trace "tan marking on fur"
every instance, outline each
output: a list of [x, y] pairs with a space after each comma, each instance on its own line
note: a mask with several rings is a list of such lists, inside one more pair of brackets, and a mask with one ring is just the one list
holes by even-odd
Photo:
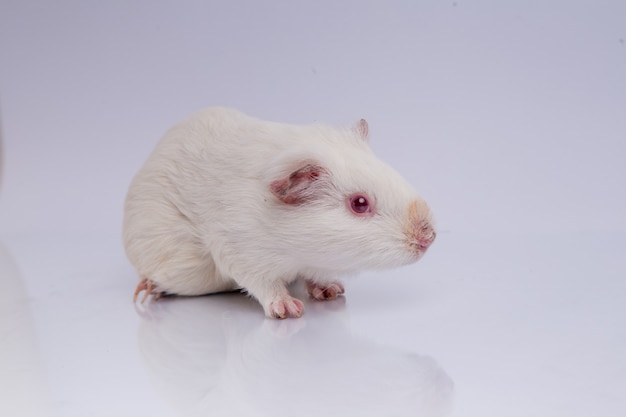
[[432, 232], [432, 222], [430, 210], [426, 202], [422, 200], [415, 200], [410, 203], [408, 210], [408, 218], [407, 223], [405, 226], [405, 234], [407, 237], [406, 243], [409, 249], [413, 252], [420, 254], [423, 252], [419, 246], [419, 242], [420, 236], [423, 230], [428, 227]]
[[430, 210], [427, 204], [423, 201], [415, 200], [410, 203], [408, 210], [408, 219], [409, 223], [408, 227], [410, 228], [412, 233], [415, 229], [420, 229], [416, 225], [420, 225], [425, 222], [430, 222]]

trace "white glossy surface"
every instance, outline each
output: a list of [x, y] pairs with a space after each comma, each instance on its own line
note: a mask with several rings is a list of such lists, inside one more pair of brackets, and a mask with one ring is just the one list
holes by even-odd
[[25, 236], [6, 239], [0, 267], [3, 279], [2, 306], [0, 415], [108, 416], [112, 415], [327, 416], [564, 416], [622, 416], [626, 408], [626, 283], [625, 234], [485, 235], [443, 234], [421, 264], [387, 273], [368, 274], [348, 280], [346, 297], [330, 302], [305, 301], [306, 313], [301, 319], [266, 320], [256, 302], [236, 293], [196, 298], [169, 298], [134, 309], [131, 299], [135, 280], [116, 239]]

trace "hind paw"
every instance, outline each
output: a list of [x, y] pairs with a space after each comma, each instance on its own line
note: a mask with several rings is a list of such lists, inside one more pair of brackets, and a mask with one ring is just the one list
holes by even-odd
[[157, 300], [166, 293], [157, 290], [157, 286], [154, 282], [147, 278], [143, 278], [139, 283], [136, 288], [133, 298], [133, 302], [136, 302], [139, 295], [143, 290], [144, 294], [141, 300], [141, 304], [145, 302], [149, 295], [154, 295], [154, 300]]

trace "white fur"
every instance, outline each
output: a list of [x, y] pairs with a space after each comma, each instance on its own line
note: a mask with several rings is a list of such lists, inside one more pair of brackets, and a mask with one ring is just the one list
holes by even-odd
[[[232, 109], [210, 108], [194, 114], [168, 131], [131, 183], [125, 206], [124, 241], [127, 254], [141, 277], [151, 279], [160, 291], [183, 295], [196, 295], [242, 288], [259, 300], [268, 315], [276, 315], [274, 302], [291, 302], [285, 285], [299, 277], [324, 285], [334, 282], [338, 276], [363, 270], [393, 267], [416, 261], [424, 252], [411, 249], [407, 236], [424, 224], [429, 225], [433, 240], [432, 220], [427, 205], [397, 173], [374, 156], [367, 143], [367, 124], [362, 120], [352, 129], [337, 129], [322, 125], [297, 126], [257, 120]], [[271, 184], [310, 162], [319, 164], [329, 175], [322, 180], [328, 182], [311, 200], [300, 204], [288, 204], [278, 199], [271, 191]], [[345, 199], [355, 193], [366, 193], [375, 204], [376, 214], [369, 217], [357, 217], [347, 207]], [[409, 206], [417, 201], [419, 210], [409, 215]]]

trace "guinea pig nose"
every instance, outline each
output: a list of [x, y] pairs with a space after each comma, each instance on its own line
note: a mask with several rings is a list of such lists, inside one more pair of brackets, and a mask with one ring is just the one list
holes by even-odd
[[420, 249], [425, 250], [433, 243], [436, 237], [436, 233], [430, 224], [426, 224], [421, 227], [418, 234], [418, 245]]

